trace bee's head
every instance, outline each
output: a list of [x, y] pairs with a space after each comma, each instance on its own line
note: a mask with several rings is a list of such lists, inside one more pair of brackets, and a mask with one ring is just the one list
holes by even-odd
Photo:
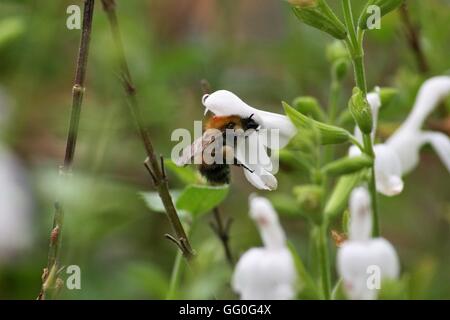
[[242, 125], [244, 130], [251, 130], [251, 129], [255, 130], [259, 129], [260, 125], [254, 119], [255, 114], [252, 114], [250, 117], [242, 119]]

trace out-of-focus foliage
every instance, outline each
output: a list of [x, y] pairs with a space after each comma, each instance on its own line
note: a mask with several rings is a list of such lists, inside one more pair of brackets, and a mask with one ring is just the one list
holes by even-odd
[[[35, 298], [39, 292], [42, 269], [46, 263], [54, 200], [58, 196], [64, 204], [66, 219], [63, 232], [62, 260], [64, 265], [79, 264], [82, 272], [82, 290], [62, 290], [62, 299], [166, 298], [177, 248], [163, 236], [171, 231], [166, 217], [149, 209], [141, 193], [153, 192], [151, 180], [142, 164], [145, 155], [121, 90], [109, 26], [100, 4], [96, 5], [85, 95], [73, 175], [66, 185], [58, 184], [57, 171], [63, 158], [71, 101], [71, 91], [80, 32], [66, 29], [66, 6], [83, 1], [22, 0], [0, 0], [0, 85], [10, 98], [10, 116], [6, 122], [1, 121], [1, 141], [17, 154], [26, 165], [34, 197], [33, 240], [31, 248], [0, 267], [0, 298]], [[253, 104], [274, 112], [283, 113], [281, 101], [290, 101], [299, 96], [315, 96], [319, 104], [326, 106], [331, 78], [326, 48], [334, 39], [298, 22], [286, 2], [272, 0], [132, 0], [118, 2], [118, 12], [126, 52], [135, 80], [144, 123], [148, 126], [158, 152], [169, 158], [171, 149], [177, 143], [170, 140], [170, 133], [177, 128], [193, 129], [193, 121], [203, 118], [200, 79], [208, 79], [214, 89], [224, 88], [237, 93]], [[450, 298], [450, 254], [450, 206], [448, 173], [435, 155], [424, 150], [420, 167], [405, 179], [405, 191], [395, 198], [381, 197], [379, 202], [383, 235], [395, 245], [400, 257], [404, 276], [399, 283], [389, 284], [388, 299], [400, 291], [408, 298]], [[366, 63], [369, 86], [394, 87], [398, 93], [380, 115], [379, 139], [387, 137], [411, 109], [418, 87], [428, 76], [449, 72], [450, 0], [410, 0], [410, 12], [414, 23], [420, 25], [423, 47], [430, 69], [428, 74], [419, 73], [413, 53], [408, 46], [398, 12], [393, 12], [384, 19], [380, 30], [370, 31], [366, 38]], [[202, 207], [178, 199], [184, 210], [201, 214], [192, 226], [192, 244], [198, 256], [190, 272], [185, 272], [183, 282], [176, 294], [176, 298], [235, 298], [229, 285], [231, 270], [225, 261], [221, 244], [209, 226], [209, 209], [226, 196], [220, 211], [234, 219], [231, 229], [231, 248], [236, 257], [252, 246], [260, 246], [260, 239], [248, 216], [248, 194], [255, 191], [245, 180], [241, 170], [232, 170], [232, 185]], [[282, 214], [282, 223], [303, 264], [316, 276], [315, 260], [306, 231], [308, 222], [295, 208], [297, 203], [291, 192], [296, 185], [308, 183], [309, 176], [292, 173], [292, 163], [282, 161], [278, 191], [266, 194]], [[171, 189], [180, 191], [187, 185], [201, 182], [194, 171], [179, 171], [168, 163], [167, 168]], [[448, 130], [450, 100], [428, 120], [427, 126]], [[344, 79], [345, 91], [338, 103], [340, 112], [347, 106], [344, 98], [351, 95], [353, 81], [350, 72]], [[330, 6], [339, 6], [339, 1], [330, 0]], [[351, 132], [354, 126], [349, 120], [347, 129]], [[341, 230], [341, 221], [335, 221], [336, 228]], [[338, 150], [345, 155], [348, 145]]]

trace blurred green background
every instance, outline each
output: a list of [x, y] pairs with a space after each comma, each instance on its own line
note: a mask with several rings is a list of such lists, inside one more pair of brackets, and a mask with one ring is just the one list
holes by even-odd
[[[145, 154], [131, 118], [119, 80], [109, 26], [99, 0], [96, 5], [84, 103], [81, 118], [72, 185], [69, 191], [57, 184], [57, 170], [63, 159], [71, 102], [71, 92], [80, 31], [66, 29], [66, 8], [71, 4], [82, 5], [82, 1], [20, 0], [0, 0], [0, 87], [10, 98], [8, 119], [1, 124], [1, 142], [19, 157], [26, 169], [34, 203], [32, 219], [32, 240], [27, 249], [0, 264], [0, 299], [34, 299], [40, 291], [42, 267], [46, 264], [48, 240], [56, 194], [63, 197], [66, 217], [63, 233], [62, 263], [80, 265], [82, 274], [82, 290], [63, 290], [61, 299], [159, 299], [165, 297], [176, 252], [174, 245], [163, 237], [171, 229], [165, 216], [147, 208], [139, 192], [151, 190], [151, 182], [142, 164]], [[252, 104], [281, 114], [281, 100], [290, 101], [300, 95], [313, 95], [326, 106], [330, 83], [330, 65], [325, 52], [331, 38], [298, 22], [285, 1], [271, 0], [117, 0], [119, 17], [127, 56], [136, 84], [143, 117], [158, 151], [168, 158], [175, 143], [170, 141], [170, 133], [177, 128], [193, 129], [193, 120], [203, 119], [200, 79], [208, 79], [214, 89], [229, 89]], [[411, 298], [450, 298], [450, 182], [448, 173], [431, 148], [424, 148], [420, 166], [405, 179], [406, 187], [401, 195], [393, 198], [379, 197], [383, 235], [393, 243], [399, 253], [403, 271], [410, 281]], [[383, 20], [381, 29], [367, 33], [366, 58], [369, 88], [377, 85], [397, 87], [400, 93], [381, 115], [380, 138], [386, 137], [406, 116], [412, 105], [418, 88], [427, 77], [450, 72], [450, 0], [409, 0], [412, 22], [418, 26], [429, 70], [421, 73], [407, 41], [399, 14], [395, 12]], [[221, 245], [208, 225], [213, 216], [206, 214], [193, 229], [192, 243], [198, 254], [196, 263], [183, 280], [177, 298], [235, 298], [229, 284], [231, 270], [225, 261]], [[256, 229], [248, 217], [248, 195], [255, 191], [244, 178], [241, 170], [233, 170], [233, 181], [228, 197], [222, 205], [222, 212], [234, 220], [231, 230], [231, 246], [235, 256], [261, 243]], [[289, 238], [308, 264], [308, 226], [303, 220], [286, 215], [281, 218]], [[283, 171], [278, 174], [279, 190], [267, 197], [290, 193], [293, 186], [306, 182], [306, 176]], [[449, 133], [449, 109], [444, 107], [436, 110], [425, 126]], [[349, 73], [340, 105], [344, 108], [354, 81]], [[170, 184], [176, 190], [184, 185], [171, 173]], [[339, 0], [329, 0], [331, 6], [338, 6]]]

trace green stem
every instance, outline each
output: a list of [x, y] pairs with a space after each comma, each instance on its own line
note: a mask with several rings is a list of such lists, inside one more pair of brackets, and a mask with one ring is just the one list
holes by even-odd
[[331, 296], [331, 280], [330, 267], [328, 247], [327, 238], [327, 223], [323, 222], [319, 227], [318, 248], [319, 262], [320, 266], [321, 278], [323, 292], [323, 296], [325, 300], [330, 300]]
[[[348, 48], [352, 59], [354, 70], [356, 86], [367, 96], [367, 85], [364, 62], [364, 52], [363, 47], [364, 31], [355, 27], [351, 4], [351, 0], [343, 0], [342, 5], [346, 24], [349, 35], [349, 37], [346, 42]], [[377, 199], [376, 182], [375, 169], [372, 165], [370, 180], [369, 181], [369, 190], [371, 195], [372, 201], [373, 235], [374, 237], [378, 237], [380, 233]], [[364, 143], [364, 152], [369, 156], [373, 158], [375, 157], [371, 135], [366, 133], [363, 137]]]
[[357, 86], [363, 93], [365, 96], [367, 93], [367, 88], [365, 71], [363, 54], [361, 53], [360, 55], [352, 57], [352, 59], [354, 70], [356, 84]]
[[169, 290], [166, 297], [166, 300], [171, 300], [176, 298], [177, 290], [179, 286], [183, 272], [184, 268], [182, 263], [183, 259], [183, 254], [181, 250], [178, 250], [172, 272], [171, 277], [169, 288]]
[[375, 170], [373, 167], [371, 170], [371, 178], [369, 182], [369, 191], [371, 195], [372, 203], [372, 217], [373, 223], [372, 232], [372, 236], [376, 238], [380, 236], [380, 227], [378, 211], [377, 195], [376, 184], [375, 174]]
[[342, 0], [342, 4], [345, 22], [350, 41], [352, 45], [353, 49], [356, 49], [358, 41], [357, 42], [356, 30], [351, 5], [351, 1], [349, 0]]
[[[375, 168], [376, 167], [372, 166], [371, 171], [369, 182], [369, 191], [371, 196], [372, 202], [372, 219], [373, 223], [372, 236], [375, 237], [380, 237], [380, 227], [378, 211], [376, 183]], [[375, 157], [372, 140], [372, 138], [370, 134], [363, 135], [365, 153], [369, 156], [373, 158]]]

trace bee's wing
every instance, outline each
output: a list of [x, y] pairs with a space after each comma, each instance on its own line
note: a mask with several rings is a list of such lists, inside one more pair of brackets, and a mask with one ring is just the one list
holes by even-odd
[[190, 145], [184, 148], [181, 155], [174, 163], [178, 166], [182, 166], [186, 165], [190, 163], [192, 159], [202, 154], [204, 149], [215, 140], [217, 134], [216, 132], [206, 131], [202, 136], [198, 138]]

